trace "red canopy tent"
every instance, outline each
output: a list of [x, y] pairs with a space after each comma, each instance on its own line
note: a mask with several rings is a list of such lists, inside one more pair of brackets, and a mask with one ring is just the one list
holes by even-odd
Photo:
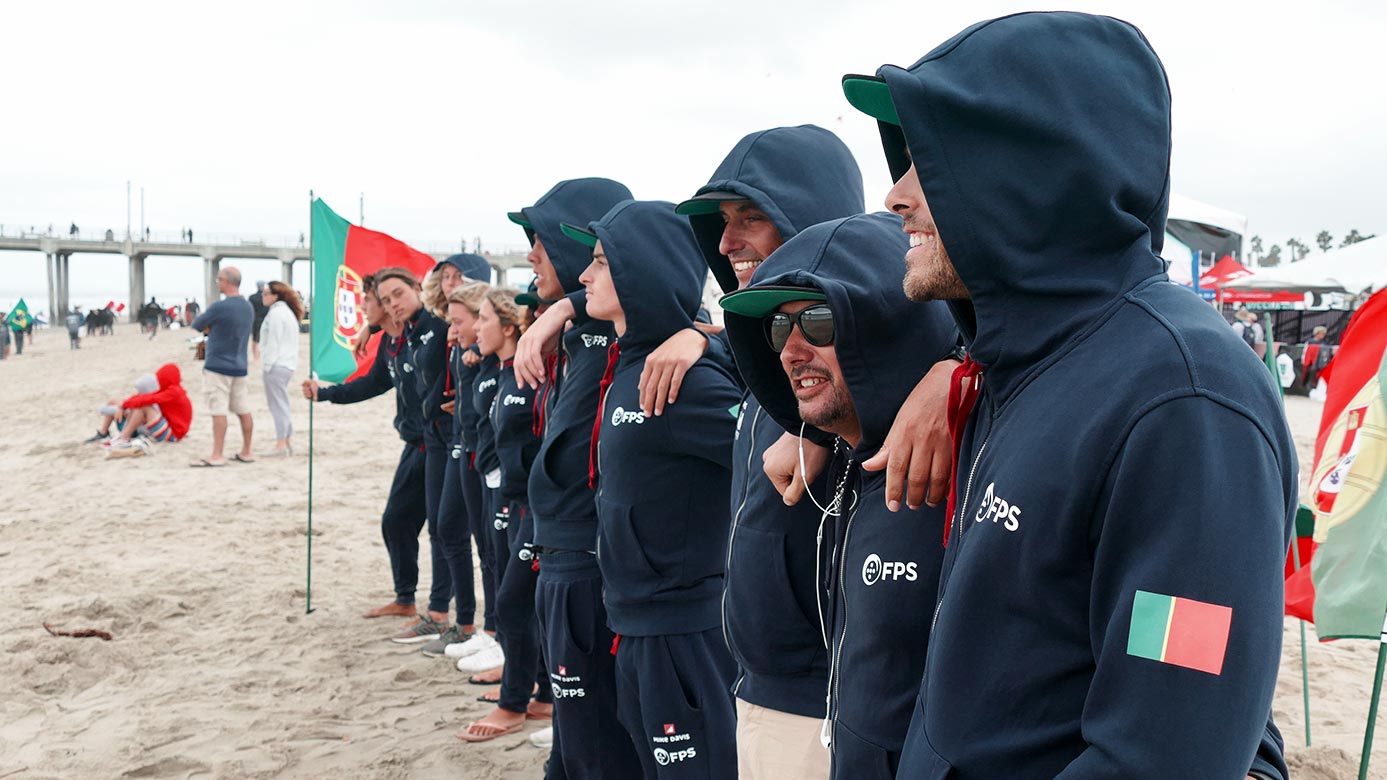
[[1225, 285], [1242, 278], [1251, 276], [1255, 273], [1244, 266], [1230, 255], [1226, 255], [1199, 278], [1200, 289], [1217, 289], [1220, 302], [1228, 304], [1264, 303], [1298, 303], [1305, 299], [1303, 292], [1238, 289], [1226, 289]]

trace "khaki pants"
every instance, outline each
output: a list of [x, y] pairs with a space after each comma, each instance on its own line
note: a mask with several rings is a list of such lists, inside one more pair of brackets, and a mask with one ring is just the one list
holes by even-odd
[[745, 702], [739, 698], [736, 702], [738, 719], [737, 730], [737, 745], [739, 776], [742, 780], [828, 780], [830, 771], [830, 752], [819, 742], [822, 720], [778, 711]]

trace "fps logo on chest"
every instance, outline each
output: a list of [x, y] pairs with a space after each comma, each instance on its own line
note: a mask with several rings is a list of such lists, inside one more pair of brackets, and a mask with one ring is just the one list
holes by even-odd
[[913, 582], [918, 581], [918, 566], [916, 562], [890, 561], [885, 561], [877, 553], [872, 553], [865, 560], [862, 567], [862, 577], [864, 584], [870, 586], [885, 580]]

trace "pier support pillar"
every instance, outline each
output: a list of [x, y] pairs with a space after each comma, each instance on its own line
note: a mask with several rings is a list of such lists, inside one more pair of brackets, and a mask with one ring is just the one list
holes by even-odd
[[136, 322], [138, 318], [138, 312], [143, 304], [145, 293], [145, 255], [133, 254], [129, 256], [129, 281], [128, 314], [130, 322]]
[[204, 311], [220, 299], [220, 294], [217, 288], [216, 278], [219, 272], [220, 258], [214, 257], [204, 257], [204, 266], [205, 298], [203, 304]]
[[282, 261], [281, 280], [292, 288], [294, 285], [293, 278], [294, 260], [290, 260]]
[[50, 327], [56, 327], [61, 323], [57, 323], [58, 301], [56, 275], [57, 271], [55, 253], [45, 253], [46, 263], [46, 274], [48, 298], [48, 304], [46, 312]]
[[58, 285], [58, 319], [66, 317], [71, 311], [70, 296], [70, 253], [59, 253], [57, 257]]

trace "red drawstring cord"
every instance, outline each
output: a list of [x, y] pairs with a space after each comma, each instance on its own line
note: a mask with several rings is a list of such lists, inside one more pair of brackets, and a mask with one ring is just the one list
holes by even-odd
[[619, 341], [614, 341], [608, 349], [608, 362], [599, 386], [598, 408], [591, 438], [589, 458], [589, 478], [588, 485], [590, 489], [595, 488], [597, 476], [597, 457], [600, 432], [603, 421], [603, 413], [606, 395], [613, 380], [614, 372], [620, 353], [620, 346]]
[[620, 634], [615, 634], [611, 647], [610, 652], [611, 656], [616, 656], [618, 653], [618, 649], [621, 639], [622, 638]]
[[957, 496], [959, 459], [964, 429], [973, 409], [981, 387], [982, 366], [969, 356], [954, 371], [951, 377], [947, 411], [947, 422], [952, 444], [952, 465], [956, 476], [951, 481], [946, 508], [946, 521], [943, 534], [943, 545], [947, 547], [953, 522]]
[[544, 386], [539, 393], [532, 411], [532, 432], [538, 438], [543, 438], [547, 411], [547, 400], [554, 383], [557, 373], [559, 361], [559, 353], [555, 352], [546, 358], [546, 378]]

